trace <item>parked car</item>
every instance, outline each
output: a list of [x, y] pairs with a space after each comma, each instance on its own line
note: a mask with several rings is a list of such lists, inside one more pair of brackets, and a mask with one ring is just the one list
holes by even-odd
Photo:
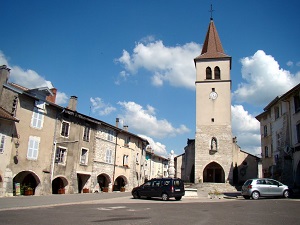
[[138, 198], [145, 197], [149, 198], [156, 197], [161, 197], [163, 201], [169, 200], [169, 198], [175, 198], [176, 200], [180, 200], [185, 194], [184, 183], [181, 179], [177, 178], [155, 178], [139, 186], [132, 189], [132, 194], [134, 198]]
[[241, 194], [245, 199], [251, 199], [249, 198], [255, 199], [255, 200], [260, 198], [261, 197], [271, 197], [280, 196], [286, 198], [290, 197], [289, 196], [289, 190], [288, 186], [283, 184], [276, 180], [267, 178], [260, 178], [256, 179], [250, 179], [245, 182], [242, 187]]

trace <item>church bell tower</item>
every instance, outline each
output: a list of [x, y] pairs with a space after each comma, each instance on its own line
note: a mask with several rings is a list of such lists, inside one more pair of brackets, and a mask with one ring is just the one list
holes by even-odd
[[194, 59], [196, 70], [196, 79], [195, 83], [196, 89], [196, 123], [195, 146], [195, 183], [203, 182], [222, 183], [232, 180], [233, 144], [231, 122], [231, 80], [230, 76], [231, 64], [231, 57], [225, 54], [217, 31], [213, 19], [211, 18], [203, 46], [201, 54]]

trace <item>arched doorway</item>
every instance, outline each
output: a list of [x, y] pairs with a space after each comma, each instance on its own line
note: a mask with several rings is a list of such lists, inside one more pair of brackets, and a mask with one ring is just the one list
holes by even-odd
[[16, 183], [19, 184], [20, 190], [20, 195], [32, 195], [36, 194], [36, 189], [39, 184], [40, 184], [40, 180], [36, 174], [30, 171], [23, 171], [19, 173], [13, 178], [13, 192], [16, 193]]
[[82, 192], [84, 187], [86, 186], [84, 185], [87, 185], [89, 178], [90, 180], [90, 176], [89, 174], [85, 174], [77, 173], [78, 189], [78, 193], [81, 193]]
[[126, 184], [127, 184], [126, 179], [124, 176], [120, 176], [116, 178], [114, 182], [113, 191], [121, 191], [121, 188], [124, 188]]
[[99, 185], [99, 191], [102, 191], [106, 192], [108, 191], [109, 183], [111, 183], [109, 176], [107, 174], [103, 174], [103, 173], [97, 176], [97, 181]]
[[189, 182], [194, 183], [195, 175], [195, 165], [193, 165], [191, 170], [189, 178]]
[[62, 177], [59, 177], [55, 178], [52, 182], [52, 194], [65, 194], [65, 188], [68, 184], [68, 182], [66, 178]]
[[295, 179], [295, 185], [296, 187], [300, 187], [300, 162], [299, 160], [298, 165], [296, 170]]
[[221, 183], [225, 183], [225, 174], [223, 169], [219, 164], [215, 162], [210, 162], [205, 168], [203, 172], [203, 180], [204, 182]]

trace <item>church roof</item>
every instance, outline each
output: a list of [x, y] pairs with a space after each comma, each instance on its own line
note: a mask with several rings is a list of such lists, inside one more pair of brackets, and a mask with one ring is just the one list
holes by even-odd
[[211, 19], [210, 22], [202, 50], [201, 54], [193, 60], [195, 61], [203, 59], [226, 58], [230, 58], [231, 60], [231, 57], [225, 54], [219, 37], [216, 27], [215, 27], [213, 19]]

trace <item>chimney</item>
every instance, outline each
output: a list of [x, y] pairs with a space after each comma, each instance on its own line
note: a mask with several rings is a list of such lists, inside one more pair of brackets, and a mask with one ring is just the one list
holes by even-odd
[[128, 131], [128, 125], [124, 125], [123, 128], [124, 131]]
[[56, 99], [57, 89], [55, 88], [51, 88], [53, 89], [50, 89], [53, 95], [54, 96], [50, 95], [45, 98], [47, 99], [46, 100], [50, 102], [55, 103]]
[[10, 73], [10, 69], [5, 65], [1, 65], [3, 66], [0, 66], [0, 96], [2, 96], [3, 86], [3, 85], [7, 83]]
[[116, 118], [116, 126], [118, 129], [119, 125], [119, 118]]
[[67, 108], [71, 110], [76, 111], [77, 105], [77, 97], [75, 96], [71, 96], [69, 102], [69, 103]]

